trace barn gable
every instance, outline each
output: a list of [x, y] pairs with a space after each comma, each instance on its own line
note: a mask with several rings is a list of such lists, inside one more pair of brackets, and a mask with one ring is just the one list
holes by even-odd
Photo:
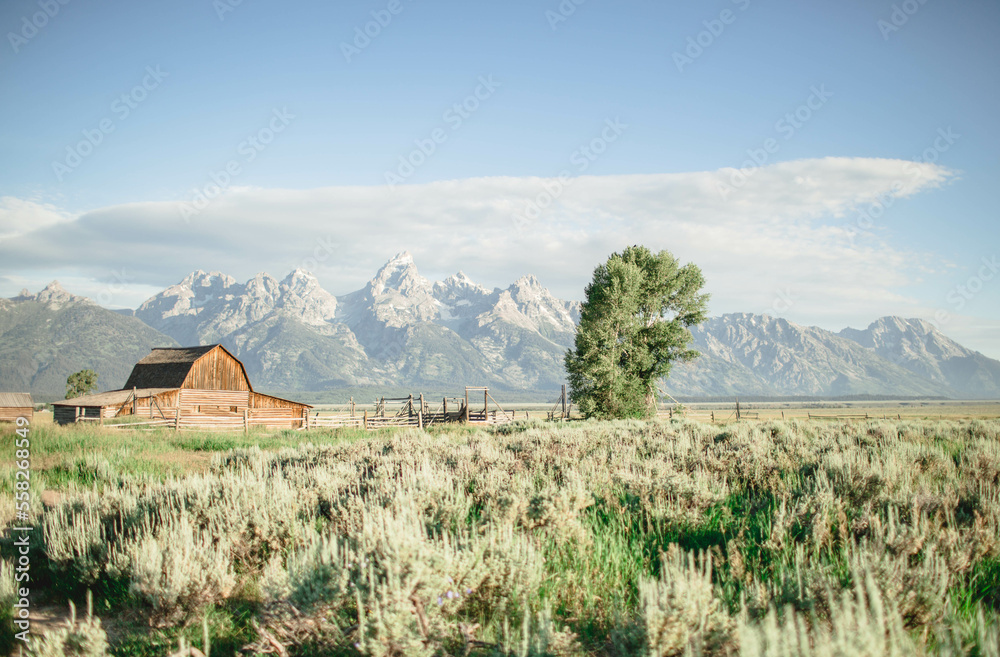
[[196, 347], [172, 348], [157, 348], [136, 364], [123, 389], [144, 388], [179, 388], [209, 390], [253, 391], [244, 367], [240, 361], [220, 344]]

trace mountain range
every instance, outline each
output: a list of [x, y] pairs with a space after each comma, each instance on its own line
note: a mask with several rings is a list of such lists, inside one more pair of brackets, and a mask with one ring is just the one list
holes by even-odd
[[[67, 374], [88, 367], [98, 371], [101, 390], [122, 386], [132, 365], [153, 347], [221, 343], [242, 359], [256, 388], [274, 391], [319, 391], [352, 387], [383, 387], [460, 391], [464, 385], [486, 385], [503, 391], [556, 390], [564, 382], [563, 355], [573, 341], [581, 305], [554, 297], [533, 275], [522, 277], [506, 288], [486, 289], [461, 272], [438, 282], [421, 277], [411, 256], [404, 252], [390, 259], [362, 289], [339, 297], [328, 293], [310, 273], [296, 269], [280, 281], [262, 272], [244, 283], [220, 272], [195, 271], [132, 310], [113, 312], [65, 291], [55, 281], [39, 293], [0, 300], [0, 390], [26, 390], [42, 396], [61, 396]], [[693, 329], [694, 345], [703, 355], [691, 364], [676, 365], [662, 387], [675, 396], [803, 396], [887, 395], [992, 398], [1000, 397], [1000, 363], [953, 341], [922, 320], [883, 317], [862, 330], [848, 328], [836, 333], [765, 315], [731, 314], [711, 318]]]

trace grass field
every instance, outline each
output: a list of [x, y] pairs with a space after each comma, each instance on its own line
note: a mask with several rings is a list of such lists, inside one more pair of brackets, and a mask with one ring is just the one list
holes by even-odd
[[[230, 434], [115, 431], [98, 427], [56, 427], [41, 414], [31, 425], [31, 588], [36, 627], [56, 628], [45, 642], [36, 638], [31, 655], [102, 654], [164, 657], [184, 640], [217, 656], [237, 654], [332, 655], [905, 655], [938, 654], [1000, 655], [1000, 421], [916, 419], [896, 420], [765, 420], [713, 425], [688, 418], [643, 422], [521, 422], [488, 430], [455, 426], [428, 431], [257, 432]], [[12, 624], [14, 537], [8, 534], [0, 545], [0, 648], [15, 648]], [[15, 522], [15, 468], [6, 457], [0, 477], [0, 520], [9, 529]], [[0, 450], [15, 455], [13, 428], [0, 429]], [[79, 608], [74, 626], [57, 630], [70, 600]], [[85, 613], [88, 591], [93, 595], [93, 619]]]

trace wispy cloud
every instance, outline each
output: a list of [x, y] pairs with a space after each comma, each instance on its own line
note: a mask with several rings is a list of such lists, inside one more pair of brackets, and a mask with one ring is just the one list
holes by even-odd
[[731, 179], [731, 170], [653, 175], [580, 176], [530, 225], [518, 231], [511, 218], [546, 189], [546, 179], [525, 177], [476, 178], [396, 187], [333, 187], [303, 190], [231, 188], [188, 224], [180, 219], [177, 202], [154, 202], [112, 206], [69, 218], [55, 207], [5, 198], [0, 208], [0, 258], [7, 273], [30, 279], [58, 270], [101, 281], [109, 270], [124, 271], [140, 289], [172, 284], [194, 269], [220, 270], [242, 279], [262, 270], [281, 276], [297, 266], [312, 270], [329, 291], [339, 294], [359, 288], [392, 253], [409, 249], [424, 274], [438, 278], [461, 269], [486, 286], [505, 285], [524, 273], [535, 273], [556, 295], [579, 299], [594, 267], [612, 252], [634, 243], [669, 249], [681, 259], [701, 265], [713, 296], [712, 311], [767, 312], [779, 292], [792, 318], [842, 323], [918, 307], [920, 302], [899, 292], [940, 261], [936, 255], [910, 253], [875, 235], [862, 242], [852, 241], [846, 227], [855, 208], [894, 189], [895, 196], [908, 196], [948, 182], [955, 174], [939, 165], [898, 160], [861, 158], [822, 158], [781, 163], [757, 168], [737, 194], [727, 199], [718, 194], [718, 184]]
[[0, 197], [0, 252], [4, 251], [4, 243], [12, 239], [34, 231], [43, 229], [62, 223], [73, 221], [74, 217], [70, 214], [53, 205], [38, 202], [9, 196]]

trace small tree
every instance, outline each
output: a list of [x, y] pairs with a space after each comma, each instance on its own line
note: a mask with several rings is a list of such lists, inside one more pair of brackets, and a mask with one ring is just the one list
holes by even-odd
[[608, 261], [595, 269], [592, 282], [587, 286], [574, 348], [566, 352], [565, 363], [571, 388], [570, 398], [586, 416], [606, 418], [647, 417], [655, 413], [656, 380], [667, 376], [674, 361], [690, 361], [700, 355], [687, 347], [693, 338], [688, 328], [705, 320], [708, 295], [700, 293], [704, 280], [700, 269], [691, 263], [680, 267], [677, 261], [666, 249], [654, 255], [647, 247], [633, 246], [611, 256]]
[[67, 378], [66, 389], [66, 399], [70, 399], [88, 394], [97, 387], [98, 374], [94, 371], [89, 369], [85, 369], [72, 374]]

